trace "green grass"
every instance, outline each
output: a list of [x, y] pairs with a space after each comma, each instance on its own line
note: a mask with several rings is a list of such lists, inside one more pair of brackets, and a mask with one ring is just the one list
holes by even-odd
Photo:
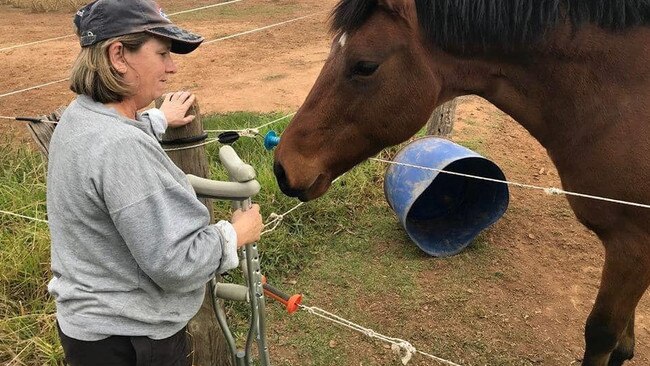
[[[28, 364], [53, 365], [60, 359], [62, 352], [57, 339], [53, 321], [54, 307], [46, 292], [46, 285], [49, 278], [49, 232], [45, 224], [7, 215], [0, 214], [0, 281], [0, 364], [7, 364], [12, 361], [16, 364], [29, 360]], [[24, 147], [18, 148], [12, 147], [5, 141], [0, 143], [0, 156], [4, 157], [0, 162], [0, 209], [32, 217], [45, 219], [45, 164], [38, 154]]]

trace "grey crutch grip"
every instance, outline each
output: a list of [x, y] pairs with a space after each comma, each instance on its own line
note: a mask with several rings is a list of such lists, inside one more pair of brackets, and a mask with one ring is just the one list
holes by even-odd
[[188, 180], [196, 192], [197, 196], [205, 198], [231, 200], [240, 201], [245, 200], [252, 196], [256, 195], [260, 190], [260, 184], [254, 179], [240, 183], [236, 182], [216, 181], [199, 177], [189, 174], [187, 176]]
[[256, 179], [256, 174], [253, 167], [243, 162], [232, 147], [227, 145], [220, 148], [219, 153], [220, 161], [228, 172], [231, 180], [242, 183]]
[[234, 301], [240, 301], [249, 302], [249, 288], [246, 286], [234, 284], [226, 283], [217, 283], [215, 292], [216, 296], [222, 299]]

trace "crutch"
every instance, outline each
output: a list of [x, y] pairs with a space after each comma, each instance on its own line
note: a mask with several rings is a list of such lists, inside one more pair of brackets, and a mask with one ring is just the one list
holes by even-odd
[[[231, 352], [234, 365], [241, 366], [247, 366], [252, 365], [251, 347], [255, 338], [257, 342], [260, 366], [270, 366], [269, 353], [266, 338], [265, 309], [264, 289], [260, 267], [260, 260], [256, 242], [245, 246], [243, 250], [244, 259], [242, 266], [248, 286], [219, 283], [216, 278], [211, 280], [210, 285], [213, 295], [213, 302], [214, 310]], [[199, 197], [232, 200], [234, 209], [248, 210], [251, 205], [251, 197], [258, 193], [260, 189], [259, 183], [255, 180], [256, 174], [254, 168], [242, 161], [231, 146], [223, 146], [219, 152], [219, 157], [229, 176], [230, 182], [215, 181], [188, 175], [188, 179]], [[218, 303], [217, 299], [249, 302], [251, 306], [251, 312], [250, 323], [244, 351], [237, 349], [236, 344], [227, 323], [223, 309]]]

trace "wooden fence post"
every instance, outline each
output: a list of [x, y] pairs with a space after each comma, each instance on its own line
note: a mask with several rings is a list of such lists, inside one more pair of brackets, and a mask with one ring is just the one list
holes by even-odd
[[[197, 366], [230, 365], [230, 353], [222, 331], [216, 320], [212, 305], [211, 293], [206, 286], [206, 295], [199, 311], [188, 325], [188, 330], [191, 335], [193, 346], [193, 365]], [[175, 164], [185, 173], [209, 179], [210, 170], [205, 146], [188, 149], [173, 151], [169, 151], [168, 155]], [[201, 136], [204, 132], [198, 101], [198, 99], [186, 114], [196, 116], [194, 121], [180, 128], [168, 129], [162, 139], [165, 148], [165, 141], [170, 141]], [[214, 223], [212, 200], [208, 199], [201, 199], [202, 203], [209, 209], [211, 219]], [[169, 146], [173, 148], [194, 145], [198, 142], [191, 142], [186, 144]], [[160, 106], [162, 99], [157, 99], [156, 107]]]
[[427, 124], [427, 128], [426, 135], [435, 135], [445, 137], [449, 136], [453, 129], [455, 117], [455, 112], [457, 105], [457, 98], [456, 98], [438, 107], [432, 114]]
[[[56, 125], [55, 124], [39, 122], [28, 122], [27, 127], [35, 143], [45, 159], [48, 160], [49, 154], [49, 144]], [[40, 119], [58, 122], [66, 106], [60, 107], [54, 112], [46, 116], [40, 116]]]

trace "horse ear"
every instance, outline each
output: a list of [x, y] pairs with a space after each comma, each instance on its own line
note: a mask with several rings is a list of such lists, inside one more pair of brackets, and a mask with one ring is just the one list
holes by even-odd
[[415, 5], [415, 0], [378, 0], [378, 5], [394, 13], [404, 19], [412, 26], [417, 26], [417, 11]]

